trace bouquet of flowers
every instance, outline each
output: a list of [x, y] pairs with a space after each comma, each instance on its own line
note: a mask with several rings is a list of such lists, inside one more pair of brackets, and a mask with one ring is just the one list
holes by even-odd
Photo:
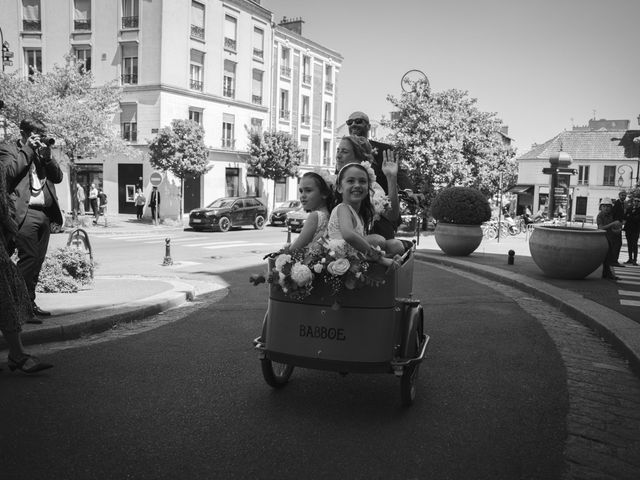
[[[354, 249], [343, 240], [332, 240], [322, 239], [320, 249], [291, 251], [285, 248], [270, 255], [274, 259], [274, 266], [268, 274], [266, 281], [279, 286], [284, 294], [295, 300], [301, 300], [310, 295], [314, 288], [324, 284], [329, 286], [331, 295], [338, 297], [346, 290], [351, 290], [367, 286], [379, 286], [385, 282], [383, 274], [370, 274], [369, 263], [363, 254]], [[256, 285], [264, 281], [253, 275], [250, 281]]]

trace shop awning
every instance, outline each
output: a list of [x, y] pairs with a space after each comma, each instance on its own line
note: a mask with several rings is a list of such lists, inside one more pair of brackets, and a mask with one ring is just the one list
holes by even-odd
[[515, 185], [507, 190], [508, 193], [522, 194], [527, 193], [533, 193], [529, 191], [532, 190], [534, 186], [532, 185]]

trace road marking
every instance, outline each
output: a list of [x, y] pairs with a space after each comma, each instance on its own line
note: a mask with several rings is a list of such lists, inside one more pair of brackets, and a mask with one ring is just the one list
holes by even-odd
[[640, 291], [619, 290], [618, 290], [619, 295], [624, 296], [640, 297]]
[[[236, 246], [244, 247], [251, 246], [258, 246], [275, 245], [271, 243], [245, 243], [238, 245], [233, 245]], [[204, 247], [202, 248], [209, 249], [213, 249], [226, 248], [230, 246], [228, 245], [212, 245], [214, 246]]]
[[636, 300], [629, 300], [621, 299], [620, 302], [621, 305], [626, 306], [630, 306], [639, 307], [640, 305], [640, 301]]

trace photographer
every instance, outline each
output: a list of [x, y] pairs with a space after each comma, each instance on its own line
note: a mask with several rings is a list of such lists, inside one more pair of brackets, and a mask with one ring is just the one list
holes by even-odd
[[56, 193], [55, 184], [62, 183], [63, 175], [58, 163], [53, 157], [51, 148], [55, 142], [46, 135], [46, 127], [40, 120], [26, 119], [20, 122], [21, 139], [14, 144], [0, 144], [0, 161], [7, 166], [7, 186], [12, 195], [15, 219], [18, 229], [15, 242], [18, 252], [18, 268], [24, 278], [32, 303], [34, 316], [29, 323], [43, 323], [37, 316], [49, 316], [49, 312], [42, 311], [35, 303], [35, 290], [48, 247], [51, 221], [62, 226], [63, 220]]

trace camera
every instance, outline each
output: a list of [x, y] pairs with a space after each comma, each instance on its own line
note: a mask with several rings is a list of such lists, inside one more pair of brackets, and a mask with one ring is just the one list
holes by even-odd
[[50, 147], [54, 145], [55, 143], [55, 139], [51, 137], [43, 136], [41, 138], [40, 136], [39, 142], [44, 145]]

